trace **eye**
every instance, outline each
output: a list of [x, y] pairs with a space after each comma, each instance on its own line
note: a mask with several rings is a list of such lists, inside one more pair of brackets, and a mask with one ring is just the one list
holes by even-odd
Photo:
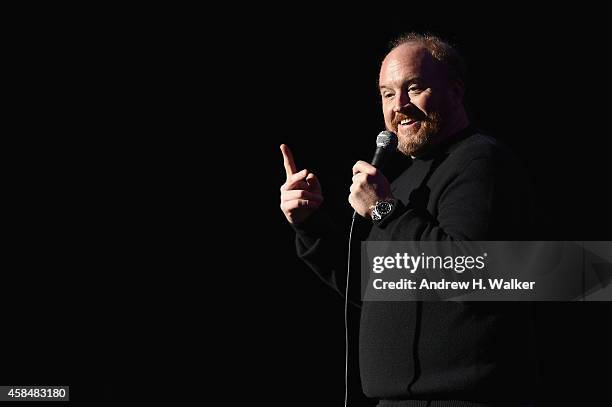
[[386, 99], [392, 98], [395, 95], [391, 92], [383, 92], [382, 95], [383, 98]]
[[422, 92], [422, 88], [420, 86], [416, 85], [411, 85], [408, 89], [409, 92], [412, 93], [418, 93]]

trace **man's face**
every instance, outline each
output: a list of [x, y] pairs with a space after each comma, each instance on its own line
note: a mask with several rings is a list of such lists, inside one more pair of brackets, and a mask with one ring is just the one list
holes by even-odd
[[444, 67], [438, 62], [420, 45], [411, 43], [402, 45], [391, 52], [384, 60], [380, 70], [379, 85], [386, 128], [398, 135], [398, 148], [403, 154], [415, 156], [423, 152], [433, 139], [440, 136], [444, 131], [452, 111], [451, 107], [449, 82]]

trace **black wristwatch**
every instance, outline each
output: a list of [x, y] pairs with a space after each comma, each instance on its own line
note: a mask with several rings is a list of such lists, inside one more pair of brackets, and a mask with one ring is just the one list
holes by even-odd
[[396, 205], [396, 200], [392, 198], [381, 200], [377, 201], [371, 208], [371, 216], [373, 221], [380, 221], [384, 219], [388, 215], [392, 212]]

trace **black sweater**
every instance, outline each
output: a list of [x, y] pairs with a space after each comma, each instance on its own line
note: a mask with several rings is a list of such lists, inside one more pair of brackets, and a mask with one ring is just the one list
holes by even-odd
[[[420, 405], [418, 400], [443, 400], [441, 406], [472, 405], [456, 401], [496, 404], [531, 399], [535, 383], [535, 365], [532, 344], [532, 330], [529, 303], [473, 302], [359, 302], [358, 255], [352, 262], [350, 296], [354, 303], [361, 304], [359, 339], [359, 367], [363, 391], [367, 397], [390, 400], [407, 400], [396, 405]], [[400, 201], [392, 214], [383, 224], [375, 226], [361, 217], [358, 228], [368, 240], [402, 241], [435, 240], [523, 240], [528, 237], [529, 215], [528, 183], [520, 166], [506, 148], [497, 141], [470, 127], [456, 134], [425, 157], [403, 160], [404, 171], [391, 183], [392, 193]], [[325, 281], [343, 295], [346, 265], [343, 249], [346, 245], [346, 237], [341, 237], [322, 210], [296, 228], [298, 255]], [[356, 241], [353, 250], [358, 253], [359, 245]]]

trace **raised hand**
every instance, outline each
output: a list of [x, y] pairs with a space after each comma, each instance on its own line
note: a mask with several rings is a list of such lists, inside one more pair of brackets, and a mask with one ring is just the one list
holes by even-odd
[[305, 169], [298, 172], [295, 163], [293, 156], [289, 147], [284, 144], [280, 146], [283, 157], [286, 174], [286, 182], [280, 187], [281, 195], [281, 202], [280, 207], [290, 224], [299, 224], [305, 220], [323, 203], [322, 189], [316, 176]]

